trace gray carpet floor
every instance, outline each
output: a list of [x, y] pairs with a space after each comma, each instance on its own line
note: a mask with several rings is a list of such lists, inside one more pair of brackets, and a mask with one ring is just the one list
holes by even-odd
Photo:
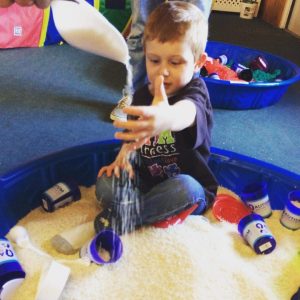
[[[42, 48], [0, 50], [0, 126], [1, 130], [0, 175], [12, 170], [25, 163], [69, 147], [112, 138], [115, 130], [109, 119], [109, 114], [119, 99], [125, 82], [126, 72], [124, 65], [63, 45], [65, 46], [49, 46]], [[299, 137], [300, 119], [300, 82], [291, 86], [279, 102], [272, 106], [257, 110], [235, 111], [215, 109], [215, 125], [213, 131], [213, 146], [236, 152], [265, 161], [299, 174], [300, 170], [300, 141]], [[272, 27], [258, 19], [252, 20], [242, 20], [237, 14], [213, 12], [210, 18], [210, 40], [222, 41], [262, 50], [282, 56], [300, 65], [300, 40], [286, 32]]]
[[[215, 126], [213, 132], [213, 146], [247, 155], [258, 159], [285, 168], [300, 175], [300, 81], [290, 87], [285, 95], [275, 105], [256, 110], [234, 111], [215, 109]], [[249, 20], [241, 19], [238, 15], [229, 13], [212, 13], [210, 20], [210, 39], [240, 45], [268, 52], [285, 58], [300, 66], [300, 39], [294, 36], [282, 29], [278, 29], [264, 22], [260, 19]]]

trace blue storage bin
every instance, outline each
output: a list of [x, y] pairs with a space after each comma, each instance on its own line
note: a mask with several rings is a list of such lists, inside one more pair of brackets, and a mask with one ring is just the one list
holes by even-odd
[[255, 109], [266, 107], [275, 104], [283, 95], [291, 84], [300, 79], [300, 68], [296, 65], [288, 60], [283, 58], [266, 52], [230, 44], [213, 41], [209, 41], [206, 48], [206, 51], [210, 57], [215, 58], [223, 54], [227, 56], [229, 60], [233, 60], [234, 62], [243, 64], [253, 61], [257, 56], [261, 56], [265, 58], [269, 65], [269, 69], [273, 71], [277, 69], [281, 69], [281, 78], [284, 79], [280, 82], [265, 82], [241, 83], [232, 83], [229, 81], [215, 79], [205, 77], [204, 79], [209, 91], [213, 108], [219, 108], [236, 110]]
[[[109, 140], [70, 148], [31, 162], [0, 177], [0, 237], [6, 234], [20, 219], [26, 215], [33, 209], [40, 206], [40, 202], [42, 193], [60, 181], [66, 181], [71, 179], [79, 185], [88, 187], [94, 184], [100, 167], [113, 161], [120, 148], [120, 142], [116, 140]], [[212, 148], [212, 155], [209, 163], [220, 184], [240, 194], [243, 187], [250, 182], [260, 180], [264, 180], [268, 186], [268, 191], [271, 203], [273, 209], [283, 209], [288, 194], [291, 190], [300, 189], [300, 175], [295, 174], [285, 170], [263, 162], [231, 152], [219, 149]]]

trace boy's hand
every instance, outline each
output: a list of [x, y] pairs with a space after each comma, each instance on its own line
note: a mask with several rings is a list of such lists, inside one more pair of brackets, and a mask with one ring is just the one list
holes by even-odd
[[120, 176], [120, 170], [123, 169], [127, 171], [129, 175], [130, 178], [133, 178], [134, 174], [132, 166], [129, 161], [129, 157], [131, 152], [131, 148], [129, 144], [123, 144], [114, 162], [107, 166], [102, 167], [99, 171], [97, 177], [101, 177], [105, 172], [107, 176], [108, 177], [112, 177], [110, 176], [115, 175], [118, 179]]
[[139, 148], [143, 145], [152, 137], [158, 135], [163, 131], [169, 129], [166, 121], [168, 113], [170, 106], [168, 102], [168, 98], [166, 94], [163, 82], [163, 76], [158, 76], [155, 81], [154, 90], [154, 96], [153, 101], [151, 106], [131, 106], [124, 108], [124, 113], [139, 117], [137, 120], [130, 120], [125, 122], [119, 121], [114, 121], [114, 126], [118, 128], [126, 129], [126, 132], [117, 132], [114, 137], [125, 141], [130, 141], [131, 149], [135, 149]]
[[168, 99], [164, 86], [164, 80], [163, 76], [158, 76], [155, 81], [154, 90], [154, 97], [152, 103], [152, 105], [157, 105], [166, 104], [170, 104], [168, 103]]

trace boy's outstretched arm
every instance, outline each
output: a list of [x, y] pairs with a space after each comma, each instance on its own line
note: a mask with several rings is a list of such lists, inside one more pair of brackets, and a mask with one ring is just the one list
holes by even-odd
[[125, 122], [121, 121], [115, 121], [113, 126], [127, 130], [124, 132], [118, 132], [115, 134], [115, 138], [127, 141], [131, 141], [130, 145], [132, 149], [136, 149], [140, 147], [150, 138], [158, 135], [162, 132], [167, 130], [176, 131], [180, 131], [194, 124], [196, 116], [196, 107], [192, 101], [183, 99], [173, 105], [169, 105], [168, 98], [166, 94], [163, 82], [163, 76], [158, 76], [155, 81], [153, 102], [151, 106], [131, 106], [124, 108], [124, 112], [130, 115], [137, 116], [138, 120], [130, 120]]

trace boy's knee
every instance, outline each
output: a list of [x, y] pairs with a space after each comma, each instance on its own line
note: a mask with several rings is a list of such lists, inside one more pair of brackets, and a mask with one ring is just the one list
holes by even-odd
[[197, 213], [195, 214], [199, 214], [202, 212], [206, 209], [206, 204], [205, 193], [203, 188], [201, 184], [195, 179], [191, 176], [182, 174], [180, 176], [178, 184], [179, 184], [181, 190], [185, 193], [186, 193], [186, 196], [190, 199], [191, 203], [199, 203], [199, 209], [196, 209]]
[[96, 183], [96, 198], [99, 204], [103, 207], [108, 207], [110, 204], [112, 200], [113, 195], [112, 188], [112, 178], [105, 175], [104, 175], [100, 177], [98, 177]]
[[191, 193], [194, 195], [199, 195], [199, 197], [205, 197], [203, 188], [201, 184], [195, 179], [192, 176], [184, 174], [182, 174], [178, 176], [178, 181], [179, 187], [180, 185], [182, 189], [188, 191], [186, 192]]

